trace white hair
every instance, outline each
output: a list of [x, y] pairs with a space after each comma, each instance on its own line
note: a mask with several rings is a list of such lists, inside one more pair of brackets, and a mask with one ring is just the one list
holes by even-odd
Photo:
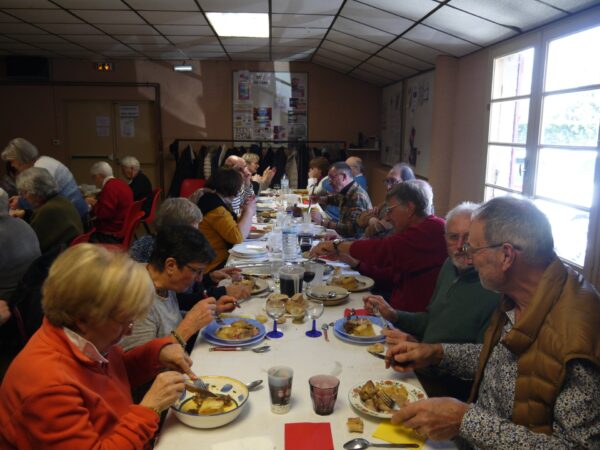
[[1, 155], [2, 159], [6, 161], [10, 161], [15, 160], [22, 164], [25, 164], [36, 160], [39, 154], [37, 148], [30, 142], [23, 138], [15, 138], [6, 146]]
[[174, 225], [193, 225], [202, 221], [203, 217], [202, 213], [198, 206], [186, 198], [177, 197], [167, 199], [162, 203], [155, 216], [154, 224], [157, 230]]
[[466, 201], [459, 204], [452, 209], [448, 212], [445, 218], [446, 221], [445, 225], [446, 229], [449, 222], [454, 218], [458, 216], [462, 216], [464, 215], [469, 216], [469, 220], [473, 213], [480, 205], [476, 203]]
[[138, 159], [132, 156], [124, 156], [120, 161], [121, 166], [129, 168], [132, 168], [137, 171], [140, 169], [140, 163]]
[[58, 193], [58, 186], [55, 180], [46, 168], [31, 167], [18, 175], [16, 179], [16, 185], [18, 190], [36, 197], [44, 202], [51, 197]]
[[9, 199], [9, 197], [7, 193], [4, 189], [0, 188], [0, 216], [8, 215]]
[[91, 175], [102, 175], [106, 177], [114, 176], [113, 175], [113, 170], [111, 166], [106, 162], [104, 161], [100, 161], [93, 164], [90, 170]]

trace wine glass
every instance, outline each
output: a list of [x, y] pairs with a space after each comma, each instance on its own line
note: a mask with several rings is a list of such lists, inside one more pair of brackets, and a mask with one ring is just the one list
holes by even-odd
[[315, 338], [321, 337], [322, 333], [316, 329], [316, 319], [322, 315], [324, 311], [324, 306], [323, 302], [317, 299], [311, 298], [306, 298], [307, 305], [306, 314], [309, 319], [312, 319], [312, 329], [305, 333], [308, 337]]
[[303, 274], [303, 280], [305, 284], [307, 296], [311, 294], [311, 283], [315, 277], [315, 272], [308, 267], [305, 267], [305, 270]]
[[298, 238], [299, 244], [301, 251], [303, 254], [306, 252], [310, 251], [312, 247], [312, 236], [308, 235], [299, 235]]
[[274, 319], [274, 323], [273, 330], [266, 334], [268, 338], [275, 339], [283, 337], [283, 333], [277, 330], [277, 320], [285, 314], [285, 302], [281, 299], [276, 298], [272, 298], [267, 300], [266, 305], [266, 313], [270, 318]]

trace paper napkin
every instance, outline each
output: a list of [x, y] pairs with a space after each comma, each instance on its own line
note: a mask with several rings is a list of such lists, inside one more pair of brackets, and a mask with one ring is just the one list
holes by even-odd
[[425, 439], [419, 435], [413, 430], [409, 428], [397, 425], [393, 425], [389, 422], [382, 422], [374, 432], [372, 436], [390, 443], [417, 443], [421, 449], [425, 441]]
[[289, 423], [285, 425], [285, 450], [334, 450], [331, 428], [329, 423]]
[[[358, 316], [362, 316], [369, 315], [366, 310], [367, 309], [355, 309], [355, 315]], [[344, 317], [349, 317], [352, 309], [346, 308], [344, 312]]]

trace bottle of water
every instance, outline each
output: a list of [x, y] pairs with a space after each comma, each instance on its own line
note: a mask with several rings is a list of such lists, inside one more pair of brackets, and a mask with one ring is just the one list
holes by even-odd
[[286, 175], [285, 172], [282, 177], [280, 182], [281, 188], [281, 193], [282, 195], [286, 195], [289, 194], [289, 180]]
[[293, 222], [291, 214], [289, 214], [284, 224], [282, 231], [282, 255], [284, 261], [291, 261], [296, 259], [298, 255], [299, 246], [298, 245], [298, 234], [296, 226]]

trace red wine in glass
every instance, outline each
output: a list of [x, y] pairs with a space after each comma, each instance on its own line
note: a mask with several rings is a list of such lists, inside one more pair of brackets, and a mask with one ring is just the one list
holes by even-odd
[[307, 283], [310, 283], [315, 277], [315, 272], [313, 271], [305, 270], [305, 271], [303, 275], [303, 281]]

